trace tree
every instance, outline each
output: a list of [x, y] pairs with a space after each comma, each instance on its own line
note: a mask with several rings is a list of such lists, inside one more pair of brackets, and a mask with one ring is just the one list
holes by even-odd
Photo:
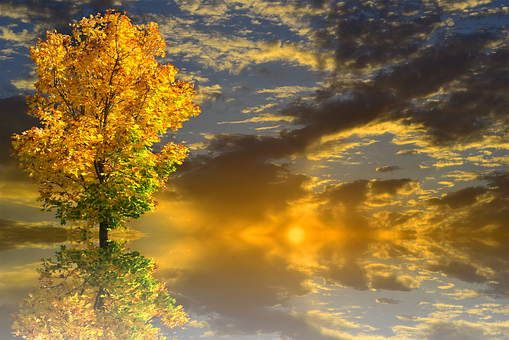
[[[175, 131], [190, 117], [198, 115], [201, 109], [192, 102], [195, 95], [192, 84], [174, 79], [177, 71], [171, 64], [161, 65], [155, 57], [164, 57], [165, 43], [155, 23], [133, 26], [127, 16], [109, 10], [104, 16], [98, 15], [83, 19], [73, 26], [72, 36], [48, 32], [46, 41], [39, 41], [30, 51], [32, 60], [38, 65], [35, 95], [27, 97], [29, 113], [39, 118], [43, 125], [13, 136], [14, 155], [20, 158], [20, 166], [39, 186], [39, 199], [43, 204], [43, 210], [55, 210], [62, 224], [73, 222], [87, 248], [60, 248], [55, 262], [49, 259], [43, 261], [38, 284], [27, 299], [22, 300], [20, 312], [14, 315], [14, 334], [36, 339], [156, 339], [159, 329], [152, 326], [151, 320], [157, 317], [168, 327], [181, 326], [188, 321], [187, 315], [166, 292], [164, 284], [153, 278], [156, 265], [152, 259], [146, 259], [137, 252], [127, 252], [122, 246], [108, 240], [108, 229], [122, 229], [129, 218], [139, 218], [144, 212], [153, 210], [156, 204], [152, 194], [165, 185], [168, 176], [189, 152], [182, 144], [169, 143], [160, 148], [155, 147], [169, 128]], [[99, 248], [89, 240], [90, 228], [99, 223]]]
[[192, 102], [195, 95], [192, 84], [174, 79], [177, 71], [171, 64], [161, 65], [155, 57], [165, 57], [165, 42], [158, 30], [157, 24], [133, 25], [127, 16], [109, 10], [104, 16], [98, 15], [83, 19], [73, 26], [72, 36], [59, 34], [55, 31], [48, 32], [44, 42], [40, 40], [30, 51], [32, 60], [38, 65], [35, 95], [27, 97], [28, 113], [41, 119], [42, 128], [35, 127], [13, 137], [14, 155], [20, 158], [20, 168], [28, 173], [39, 186], [39, 200], [47, 211], [54, 209], [62, 224], [85, 222], [88, 228], [99, 223], [101, 247], [106, 247], [108, 229], [123, 228], [127, 221], [155, 208], [156, 202], [152, 194], [165, 185], [168, 176], [186, 156], [188, 151], [182, 144], [168, 143], [155, 153], [154, 146], [169, 129], [176, 131], [189, 117], [198, 115], [201, 109]]

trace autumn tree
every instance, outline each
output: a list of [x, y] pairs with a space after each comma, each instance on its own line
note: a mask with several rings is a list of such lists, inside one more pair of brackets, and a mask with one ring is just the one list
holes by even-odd
[[176, 80], [177, 69], [171, 64], [161, 65], [156, 58], [165, 56], [165, 42], [158, 30], [157, 24], [133, 25], [127, 16], [110, 10], [104, 16], [98, 15], [83, 19], [73, 26], [72, 36], [51, 31], [30, 50], [31, 58], [39, 66], [36, 70], [39, 80], [35, 85], [36, 94], [27, 97], [28, 113], [40, 119], [43, 125], [13, 136], [14, 155], [20, 158], [20, 168], [28, 173], [39, 186], [39, 198], [44, 210], [55, 211], [62, 224], [85, 222], [87, 227], [100, 225], [100, 246], [106, 247], [108, 229], [123, 228], [127, 220], [154, 209], [156, 203], [152, 194], [164, 186], [168, 176], [187, 155], [187, 149], [181, 144], [168, 143], [158, 150], [155, 146], [169, 129], [176, 131], [189, 117], [199, 115], [199, 107], [193, 103], [195, 92], [192, 85], [187, 82]]
[[161, 65], [156, 58], [164, 56], [165, 43], [155, 23], [134, 26], [127, 16], [110, 10], [103, 16], [84, 18], [73, 27], [72, 36], [48, 32], [46, 41], [39, 41], [30, 51], [32, 60], [38, 65], [35, 95], [27, 97], [29, 113], [41, 119], [41, 126], [13, 136], [14, 155], [20, 158], [20, 166], [38, 184], [43, 210], [55, 210], [62, 224], [70, 222], [87, 236], [92, 226], [99, 224], [100, 247], [96, 246], [85, 236], [80, 247], [61, 248], [55, 260], [43, 260], [39, 281], [28, 298], [22, 301], [20, 312], [14, 315], [14, 334], [33, 339], [156, 339], [160, 330], [150, 323], [155, 317], [168, 327], [180, 326], [188, 321], [187, 315], [168, 294], [164, 284], [154, 278], [155, 261], [143, 257], [137, 252], [129, 252], [114, 242], [108, 243], [108, 229], [122, 229], [129, 218], [136, 218], [155, 207], [154, 192], [164, 186], [168, 176], [187, 155], [187, 149], [181, 144], [169, 143], [159, 148], [162, 136], [170, 129], [175, 131], [190, 117], [199, 114], [199, 107], [192, 102], [195, 93], [191, 84], [174, 79], [178, 71], [171, 64]]

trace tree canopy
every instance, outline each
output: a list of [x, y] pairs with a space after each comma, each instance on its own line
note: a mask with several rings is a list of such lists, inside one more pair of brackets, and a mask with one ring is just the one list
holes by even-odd
[[39, 80], [35, 85], [36, 93], [27, 97], [28, 113], [40, 119], [43, 125], [13, 136], [14, 155], [20, 158], [20, 168], [28, 173], [39, 186], [39, 198], [45, 210], [54, 210], [61, 223], [86, 221], [87, 225], [100, 224], [102, 229], [122, 228], [127, 220], [154, 209], [156, 202], [152, 194], [164, 186], [168, 176], [186, 156], [188, 151], [182, 144], [169, 143], [157, 149], [162, 137], [169, 129], [176, 131], [189, 117], [199, 115], [200, 109], [193, 101], [195, 94], [192, 84], [176, 79], [177, 69], [171, 64], [161, 65], [156, 58], [165, 56], [165, 42], [158, 29], [158, 25], [152, 22], [145, 25], [133, 25], [126, 15], [110, 10], [104, 15], [90, 16], [73, 25], [72, 36], [51, 31], [30, 50], [31, 58], [39, 66], [36, 70]]

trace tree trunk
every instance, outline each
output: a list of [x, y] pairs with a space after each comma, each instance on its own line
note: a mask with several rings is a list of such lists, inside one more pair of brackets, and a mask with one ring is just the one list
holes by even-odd
[[[108, 224], [105, 222], [101, 222], [99, 225], [99, 238], [100, 248], [103, 249], [107, 249], [108, 247]], [[96, 298], [94, 305], [94, 309], [98, 310], [102, 310], [104, 307], [104, 295], [108, 293], [107, 292], [105, 288], [101, 286], [100, 285]]]
[[101, 222], [100, 225], [99, 234], [99, 238], [100, 248], [105, 249], [107, 248], [108, 244], [108, 224], [104, 222]]

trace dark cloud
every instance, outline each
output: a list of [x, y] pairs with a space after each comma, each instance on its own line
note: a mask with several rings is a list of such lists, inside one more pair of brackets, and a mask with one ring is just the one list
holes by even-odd
[[411, 287], [407, 284], [398, 278], [398, 276], [394, 274], [388, 275], [374, 275], [371, 279], [371, 288], [374, 289], [390, 290], [405, 291], [411, 291], [417, 289]]
[[[488, 180], [488, 187], [468, 187], [454, 192], [448, 193], [441, 198], [430, 199], [426, 201], [427, 204], [440, 206], [445, 205], [453, 209], [469, 207], [468, 213], [452, 221], [448, 221], [447, 229], [451, 231], [471, 232], [475, 230], [479, 231], [484, 230], [499, 236], [509, 233], [509, 219], [506, 218], [509, 214], [509, 172], [496, 172], [490, 175], [481, 176], [480, 179]], [[478, 199], [483, 196], [482, 200]]]
[[352, 261], [342, 266], [331, 264], [328, 265], [328, 269], [326, 273], [322, 274], [327, 284], [336, 285], [341, 285], [353, 288], [357, 290], [369, 290], [369, 280], [367, 276], [367, 270], [353, 259], [351, 259]]
[[249, 219], [251, 221], [262, 219], [269, 213], [282, 212], [290, 202], [303, 197], [309, 193], [302, 186], [309, 180], [305, 175], [293, 174], [286, 165], [280, 165], [262, 162], [253, 157], [249, 158], [249, 154], [232, 152], [215, 157], [201, 156], [187, 161], [185, 166], [178, 170], [178, 176], [169, 180], [169, 191], [161, 196], [165, 199], [173, 199], [184, 198], [191, 201], [201, 208], [202, 213], [209, 214], [211, 221], [215, 219], [222, 220], [233, 217]]
[[234, 157], [243, 158], [247, 160], [268, 161], [284, 159], [293, 155], [302, 154], [308, 145], [308, 141], [300, 138], [300, 136], [292, 131], [282, 130], [278, 136], [263, 136], [251, 135], [229, 134], [219, 134], [214, 136], [215, 138], [209, 142], [208, 150], [214, 154], [222, 154], [231, 153]]
[[[376, 246], [376, 250], [379, 256], [386, 258], [400, 258], [406, 256], [418, 257], [418, 254], [414, 252], [409, 250], [406, 246], [395, 244], [392, 240], [387, 242], [379, 242]], [[417, 239], [414, 233], [414, 235], [402, 235], [402, 239], [406, 236], [406, 240], [413, 239]]]
[[3, 164], [18, 162], [14, 158], [10, 156], [13, 150], [11, 143], [12, 141], [11, 136], [15, 133], [19, 134], [26, 130], [30, 129], [33, 126], [39, 126], [39, 119], [30, 116], [25, 112], [28, 108], [25, 97], [17, 96], [16, 97], [0, 98], [0, 163]]
[[[507, 254], [507, 242], [509, 235], [509, 177], [507, 172], [497, 172], [479, 177], [488, 182], [488, 187], [470, 187], [446, 195], [443, 199], [449, 198], [449, 201], [436, 201], [443, 205], [452, 202], [453, 207], [458, 206], [469, 207], [465, 214], [458, 214], [448, 218], [441, 218], [437, 221], [438, 225], [427, 233], [431, 240], [439, 244], [444, 244], [463, 253], [467, 259], [464, 263], [455, 261], [449, 262], [444, 260], [431, 266], [430, 270], [440, 270], [453, 277], [469, 282], [487, 282], [488, 289], [478, 290], [484, 294], [489, 294], [495, 296], [509, 296], [509, 288], [507, 284], [509, 278], [509, 270]], [[477, 272], [477, 268], [489, 268], [492, 274], [485, 277]], [[431, 250], [438, 255], [444, 255], [438, 250]], [[477, 200], [478, 195], [484, 195], [483, 200]]]
[[312, 36], [320, 49], [335, 49], [335, 62], [337, 71], [347, 68], [351, 70], [360, 70], [371, 67], [377, 67], [412, 56], [441, 24], [441, 19], [437, 10], [428, 10], [425, 14], [418, 16], [407, 16], [406, 12], [423, 9], [419, 3], [402, 2], [404, 3], [380, 1], [365, 2], [361, 1], [349, 1], [332, 5], [325, 19], [319, 23], [323, 28], [317, 29]]
[[397, 304], [401, 302], [401, 301], [393, 299], [394, 298], [375, 298], [376, 302], [382, 304]]
[[[394, 97], [391, 113], [389, 119], [404, 119], [405, 124], [424, 126], [424, 132], [430, 143], [438, 145], [465, 143], [482, 140], [486, 134], [503, 134], [504, 130], [498, 131], [491, 128], [496, 125], [507, 122], [506, 109], [508, 100], [507, 93], [508, 83], [503, 81], [508, 68], [501, 60], [507, 57], [507, 49], [500, 49], [488, 53], [490, 44], [497, 39], [495, 35], [486, 33], [463, 35], [456, 35], [433, 47], [425, 49], [412, 59], [381, 72], [374, 78], [370, 88], [391, 89]], [[440, 88], [447, 89], [446, 94], [439, 96], [440, 100], [426, 100], [427, 96], [437, 92]]]
[[370, 192], [374, 195], [382, 195], [386, 194], [390, 196], [394, 196], [403, 189], [407, 189], [412, 183], [416, 183], [412, 179], [404, 178], [402, 179], [380, 180], [369, 181], [367, 180], [359, 180], [349, 183], [327, 186], [324, 191], [320, 196], [332, 205], [341, 204], [350, 207], [356, 207], [366, 202]]
[[[295, 102], [283, 110], [281, 114], [297, 117], [295, 124], [303, 127], [284, 134], [281, 138], [298, 137], [308, 144], [314, 142], [320, 137], [364, 125], [376, 119], [397, 120], [403, 119], [405, 124], [424, 127], [422, 131], [430, 143], [440, 145], [471, 142], [482, 140], [483, 136], [495, 134], [502, 136], [508, 132], [503, 128], [493, 129], [494, 126], [507, 126], [506, 108], [508, 104], [509, 84], [506, 80], [509, 74], [507, 62], [509, 47], [499, 31], [484, 31], [462, 34], [441, 32], [448, 35], [442, 39], [433, 39], [434, 45], [423, 46], [430, 36], [441, 24], [439, 8], [429, 8], [426, 15], [408, 16], [409, 6], [382, 2], [365, 4], [354, 1], [333, 6], [323, 25], [328, 28], [315, 31], [317, 44], [324, 50], [335, 50], [338, 70], [349, 66], [349, 71], [392, 63], [390, 67], [380, 68], [369, 81], [344, 81], [341, 74], [331, 80], [328, 88], [321, 89], [316, 93], [317, 105], [300, 101]], [[438, 95], [440, 100], [428, 100], [428, 96], [435, 95], [440, 90], [444, 91], [445, 95]], [[416, 10], [422, 10], [418, 4]]]
[[358, 180], [354, 182], [336, 185], [326, 187], [323, 194], [324, 198], [332, 205], [340, 203], [344, 205], [354, 207], [359, 205], [363, 203], [367, 200], [367, 195], [369, 191], [368, 185], [369, 181], [365, 180]]
[[438, 206], [446, 205], [452, 209], [456, 209], [465, 207], [470, 206], [476, 203], [478, 199], [478, 197], [486, 193], [489, 189], [482, 187], [468, 187], [455, 192], [446, 194], [440, 198], [432, 198], [427, 201], [427, 205]]
[[238, 86], [234, 87], [234, 91], [238, 92], [242, 92], [247, 93], [253, 92], [253, 88], [252, 88], [248, 86], [240, 85], [242, 86]]
[[24, 224], [9, 220], [0, 219], [0, 251], [12, 249], [22, 245], [29, 245], [59, 243], [67, 242], [67, 229], [56, 227], [49, 225], [45, 226]]
[[106, 9], [113, 8], [114, 6], [115, 1], [111, 0], [90, 0], [90, 6], [91, 6], [93, 11], [103, 11]]
[[[509, 67], [506, 62], [509, 49], [507, 44], [501, 43], [501, 32], [449, 33], [441, 28], [444, 38], [428, 40], [441, 24], [439, 8], [428, 8], [426, 14], [410, 16], [405, 13], [414, 10], [422, 10], [421, 6], [405, 5], [389, 5], [381, 1], [377, 7], [355, 1], [345, 4], [332, 6], [328, 17], [322, 24], [336, 30], [325, 30], [332, 36], [319, 39], [326, 31], [316, 30], [315, 39], [322, 50], [335, 50], [339, 69], [348, 66], [359, 71], [371, 65], [392, 64], [377, 70], [371, 78], [359, 80], [344, 80], [340, 74], [331, 77], [327, 85], [316, 92], [313, 101], [296, 100], [281, 111], [281, 115], [294, 117], [294, 129], [282, 130], [277, 136], [217, 135], [210, 143], [209, 150], [216, 153], [234, 153], [264, 161], [289, 158], [328, 149], [329, 145], [318, 143], [323, 137], [364, 126], [375, 121], [399, 121], [410, 127], [418, 127], [418, 131], [428, 143], [442, 146], [468, 143], [483, 140], [487, 135], [502, 137], [506, 134], [509, 85], [506, 81]], [[399, 153], [416, 154], [416, 150], [404, 150]], [[436, 100], [428, 100], [435, 95]]]
[[377, 168], [374, 170], [377, 172], [391, 172], [402, 169], [401, 167], [397, 166], [381, 166]]
[[477, 268], [473, 265], [469, 263], [461, 262], [456, 260], [452, 260], [448, 261], [445, 260], [436, 264], [429, 264], [427, 267], [428, 270], [436, 272], [441, 272], [449, 276], [459, 279], [463, 281], [468, 282], [480, 283], [488, 281], [488, 279], [482, 275], [477, 272]]
[[407, 178], [402, 179], [380, 180], [376, 180], [371, 182], [371, 190], [374, 195], [382, 195], [387, 194], [391, 196], [397, 195], [400, 190], [405, 189], [409, 189], [410, 184], [416, 182], [411, 179]]
[[278, 79], [282, 77], [281, 74], [275, 73], [277, 72], [272, 71], [265, 67], [264, 67], [257, 69], [257, 71], [258, 73], [271, 79]]
[[433, 320], [418, 330], [422, 333], [422, 339], [429, 340], [475, 340], [486, 339], [489, 337], [484, 337], [484, 333], [481, 328], [470, 325], [467, 323], [450, 320]]
[[480, 179], [486, 180], [491, 188], [496, 192], [496, 197], [500, 199], [509, 199], [509, 171], [504, 172], [502, 171], [494, 171], [492, 173], [480, 176]]

